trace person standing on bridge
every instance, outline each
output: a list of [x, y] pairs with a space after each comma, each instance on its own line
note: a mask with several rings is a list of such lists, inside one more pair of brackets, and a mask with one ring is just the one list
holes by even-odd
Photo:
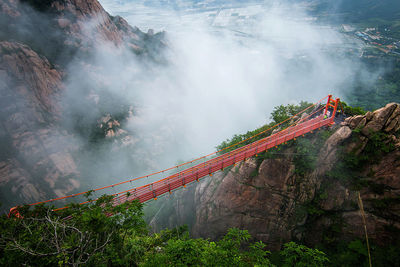
[[324, 118], [325, 119], [326, 119], [330, 117], [331, 116], [331, 112], [329, 110], [325, 113]]

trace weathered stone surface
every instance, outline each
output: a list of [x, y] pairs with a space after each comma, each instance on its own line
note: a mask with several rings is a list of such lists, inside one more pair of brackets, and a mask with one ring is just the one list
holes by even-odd
[[387, 121], [385, 125], [385, 132], [397, 132], [400, 128], [400, 120], [398, 119], [400, 115], [400, 105], [397, 105], [396, 109], [394, 110], [392, 114]]
[[369, 111], [365, 114], [365, 116], [368, 122], [369, 121], [373, 118], [373, 113]]
[[[287, 240], [291, 236], [292, 222], [289, 222], [290, 216], [294, 211], [294, 204], [293, 176], [294, 166], [291, 166], [290, 160], [265, 160], [259, 167], [257, 177], [253, 173], [257, 168], [255, 159], [247, 159], [244, 163], [234, 168], [225, 176], [219, 174], [216, 179], [206, 185], [199, 185], [199, 189], [196, 192], [196, 202], [201, 205], [196, 214], [196, 223], [193, 228], [193, 231], [196, 236], [207, 236], [213, 238], [217, 238], [221, 236], [226, 232], [228, 227], [236, 227], [249, 230], [254, 237], [261, 240], [272, 240], [273, 247], [276, 248], [281, 244], [281, 240]], [[287, 210], [291, 212], [282, 212]]]
[[[391, 125], [391, 129], [388, 131], [392, 130], [394, 129], [396, 125], [398, 120], [398, 116], [400, 113], [397, 109], [399, 104], [393, 103], [389, 103], [384, 107], [374, 111], [371, 119], [365, 126], [362, 130], [362, 133], [367, 136], [369, 136], [381, 130], [386, 126]], [[393, 126], [393, 120], [396, 121]]]
[[[117, 45], [121, 44], [123, 40], [123, 35], [112, 21], [110, 16], [102, 7], [98, 1], [94, 0], [87, 1], [77, 0], [71, 0], [67, 1], [54, 1], [51, 6], [50, 11], [57, 12], [57, 18], [60, 25], [60, 18], [63, 32], [68, 35], [70, 40], [75, 40], [73, 44], [79, 47], [83, 40], [84, 41], [90, 40], [93, 42], [100, 42], [105, 40], [110, 41]], [[72, 17], [74, 21], [68, 20]], [[88, 29], [88, 24], [90, 28]], [[90, 22], [90, 24], [86, 23]]]
[[[133, 48], [137, 52], [147, 51], [146, 47], [150, 44], [157, 46], [162, 46], [163, 44], [159, 36], [163, 34], [146, 34], [142, 32], [136, 27], [132, 27], [122, 18], [118, 16], [113, 17], [108, 14], [97, 0], [74, 0], [52, 1], [44, 10], [40, 10], [26, 3], [22, 3], [17, 0], [0, 0], [0, 25], [7, 24], [4, 28], [4, 32], [0, 33], [2, 40], [9, 38], [19, 42], [28, 44], [34, 51], [43, 53], [48, 59], [57, 61], [52, 63], [62, 65], [72, 59], [71, 55], [73, 55], [78, 52], [89, 53], [94, 50], [97, 46], [105, 43], [118, 47], [125, 46]], [[27, 31], [30, 34], [22, 34]]]
[[11, 187], [10, 192], [4, 193], [1, 200], [5, 206], [15, 205], [27, 202], [34, 202], [55, 196], [55, 191], [57, 196], [68, 194], [79, 187], [79, 183], [73, 181], [56, 183], [66, 177], [77, 176], [78, 172], [74, 161], [70, 153], [75, 147], [70, 136], [63, 133], [54, 123], [58, 117], [58, 108], [56, 99], [63, 89], [62, 74], [51, 66], [49, 62], [26, 46], [15, 42], [0, 42], [0, 79], [4, 82], [0, 87], [0, 99], [2, 111], [0, 115], [0, 128], [9, 151], [2, 154], [1, 182], [3, 188]]
[[3, 71], [3, 75], [8, 75], [11, 77], [3, 79], [14, 79], [16, 88], [19, 94], [25, 96], [31, 105], [38, 105], [34, 108], [38, 110], [42, 109], [49, 114], [55, 114], [57, 110], [53, 99], [56, 95], [63, 87], [61, 80], [62, 80], [62, 74], [51, 66], [47, 59], [41, 57], [27, 46], [25, 45], [13, 42], [0, 42], [0, 63]]
[[365, 116], [359, 115], [358, 116], [350, 117], [348, 121], [349, 125], [351, 128], [355, 128], [358, 127], [358, 126], [364, 117]]
[[324, 173], [331, 168], [334, 164], [336, 160], [336, 153], [339, 145], [349, 138], [352, 134], [352, 130], [347, 126], [342, 126], [332, 135], [329, 138], [326, 142], [319, 158], [319, 165], [324, 164], [322, 169], [320, 170], [323, 174]]
[[379, 132], [383, 127], [383, 126], [380, 122], [373, 120], [371, 120], [371, 121], [367, 123], [365, 127], [362, 129], [362, 133], [366, 136], [370, 136], [377, 132]]
[[[30, 4], [17, 0], [0, 0], [0, 24], [3, 28], [0, 32], [0, 160], [1, 171], [0, 182], [4, 188], [12, 187], [11, 194], [5, 192], [1, 194], [0, 200], [5, 208], [18, 204], [46, 199], [67, 194], [80, 187], [76, 160], [72, 155], [78, 148], [73, 136], [67, 133], [61, 123], [61, 110], [65, 111], [65, 106], [61, 106], [61, 99], [67, 89], [63, 81], [72, 69], [68, 65], [73, 59], [78, 60], [74, 55], [83, 55], [86, 60], [99, 44], [118, 47], [129, 46], [136, 52], [148, 51], [145, 46], [150, 43], [160, 47], [162, 42], [157, 34], [149, 36], [135, 27], [131, 27], [122, 17], [112, 17], [105, 11], [97, 0], [74, 0], [52, 1], [43, 9], [37, 7], [35, 2]], [[110, 119], [106, 122], [97, 122], [104, 127], [107, 136], [123, 138], [123, 145], [137, 143], [120, 126], [118, 121]], [[86, 62], [77, 64], [83, 65], [92, 72], [96, 72], [95, 67]], [[82, 91], [80, 98], [91, 98]]]
[[351, 201], [355, 201], [356, 197], [354, 192], [345, 187], [346, 186], [341, 185], [339, 181], [336, 181], [331, 184], [331, 186], [325, 190], [326, 197], [321, 200], [320, 204], [322, 209], [328, 211], [337, 211], [350, 210], [354, 210], [354, 206], [351, 206]]

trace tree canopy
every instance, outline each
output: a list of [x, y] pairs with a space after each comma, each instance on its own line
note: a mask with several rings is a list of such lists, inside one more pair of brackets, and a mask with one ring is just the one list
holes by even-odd
[[[85, 205], [72, 205], [68, 208], [57, 212], [52, 211], [52, 207], [38, 206], [31, 210], [28, 206], [19, 208], [22, 218], [8, 218], [3, 215], [0, 219], [0, 266], [11, 266], [15, 264], [33, 266], [76, 266], [80, 265], [97, 266], [273, 266], [269, 258], [270, 252], [266, 250], [266, 245], [260, 241], [254, 243], [248, 231], [234, 228], [230, 229], [224, 237], [216, 241], [201, 238], [195, 239], [190, 237], [185, 226], [150, 234], [147, 226], [143, 219], [142, 205], [138, 201], [128, 202], [115, 207], [110, 204], [111, 197], [105, 196], [96, 201]], [[291, 243], [281, 253], [288, 258], [287, 262], [291, 262], [295, 259], [316, 266], [327, 261], [324, 253], [302, 246], [297, 248], [297, 244]]]

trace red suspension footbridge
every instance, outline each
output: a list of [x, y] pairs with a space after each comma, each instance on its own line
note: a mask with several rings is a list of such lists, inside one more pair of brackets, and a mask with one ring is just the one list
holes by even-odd
[[[282, 122], [237, 143], [215, 152], [167, 169], [114, 184], [79, 193], [29, 204], [31, 206], [48, 203], [54, 204], [58, 202], [65, 206], [54, 209], [54, 211], [68, 208], [67, 203], [73, 199], [91, 192], [100, 193], [107, 192], [107, 189], [114, 189], [123, 185], [127, 186], [133, 182], [160, 175], [166, 174], [172, 171], [176, 170], [176, 172], [158, 180], [138, 187], [133, 187], [113, 194], [112, 205], [118, 205], [129, 201], [138, 200], [142, 203], [151, 200], [177, 189], [184, 187], [191, 183], [207, 176], [211, 176], [215, 172], [223, 169], [275, 147], [286, 142], [297, 138], [322, 127], [334, 124], [335, 116], [340, 102], [339, 98], [334, 99], [331, 94], [322, 99]], [[14, 207], [10, 209], [9, 216], [15, 216], [19, 217], [18, 207]], [[274, 129], [274, 133], [258, 140], [255, 138], [266, 134]], [[80, 202], [79, 204], [86, 204], [97, 199]], [[238, 148], [232, 149], [239, 145], [243, 145]], [[286, 128], [282, 129], [284, 125], [288, 125]], [[179, 168], [184, 169], [179, 172]]]

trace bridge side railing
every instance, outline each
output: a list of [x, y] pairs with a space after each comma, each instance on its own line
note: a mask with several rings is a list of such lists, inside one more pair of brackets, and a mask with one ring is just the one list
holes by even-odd
[[[297, 115], [302, 113], [314, 106], [317, 107], [318, 103], [328, 98], [323, 115], [310, 119], [309, 116], [304, 119], [299, 120], [296, 124], [279, 132], [215, 157], [179, 172], [153, 183], [112, 194], [114, 196], [113, 200], [115, 205], [128, 201], [138, 199], [141, 203], [157, 197], [168, 192], [170, 193], [174, 190], [187, 184], [200, 179], [217, 171], [225, 168], [250, 157], [305, 134], [326, 125], [332, 124], [339, 103], [339, 99], [333, 100], [332, 96], [330, 95], [324, 98], [281, 123], [226, 148], [227, 149], [243, 143], [257, 136], [271, 130], [292, 119]], [[57, 201], [64, 201], [69, 198], [81, 196], [91, 191], [95, 192], [132, 182], [137, 180], [146, 178], [152, 175], [162, 174], [173, 169], [190, 164], [214, 155], [218, 155], [219, 151], [213, 153], [185, 163], [160, 171], [145, 176], [134, 178], [129, 180], [83, 192], [29, 204], [30, 206]], [[17, 216], [18, 212], [17, 206], [10, 209], [9, 216]], [[81, 205], [95, 200], [91, 200], [80, 203]], [[328, 112], [328, 109], [333, 109], [332, 113]], [[65, 207], [53, 210], [59, 210], [69, 207]]]
[[322, 127], [333, 123], [334, 116], [325, 119], [323, 115], [317, 117], [294, 126], [255, 142], [244, 147], [230, 152], [228, 156], [222, 155], [214, 159], [209, 160], [210, 162], [201, 163], [186, 170], [170, 176], [159, 181], [130, 190], [119, 195], [114, 198], [114, 204], [117, 205], [126, 201], [130, 201], [137, 199], [141, 202], [145, 202], [152, 199], [156, 199], [163, 194], [170, 193], [177, 188], [184, 187], [188, 184], [200, 179], [215, 172], [223, 169], [269, 149]]

